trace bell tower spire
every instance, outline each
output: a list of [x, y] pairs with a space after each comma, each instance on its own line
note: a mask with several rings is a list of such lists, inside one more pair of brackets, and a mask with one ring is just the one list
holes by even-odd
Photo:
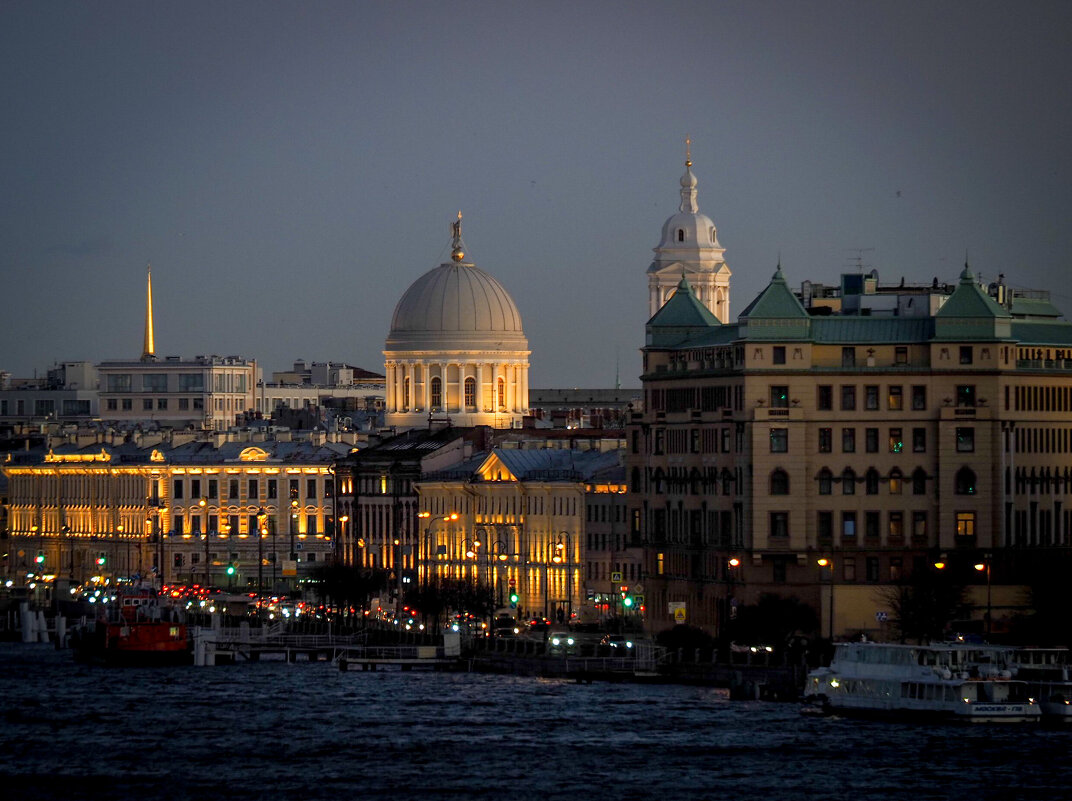
[[151, 263], [147, 267], [147, 301], [144, 333], [142, 361], [155, 361], [154, 333], [153, 328], [152, 301], [151, 268]]

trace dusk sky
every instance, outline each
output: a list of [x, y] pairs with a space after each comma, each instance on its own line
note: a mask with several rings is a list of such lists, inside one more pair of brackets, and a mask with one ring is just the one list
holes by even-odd
[[731, 271], [734, 316], [766, 285], [780, 256], [788, 282], [834, 282], [861, 257], [885, 281], [954, 281], [967, 255], [975, 272], [1019, 286], [1050, 289], [1059, 308], [1072, 312], [1072, 10], [1070, 2], [392, 2], [4, 2], [0, 3], [0, 268], [6, 300], [0, 322], [0, 368], [23, 378], [61, 361], [137, 358], [141, 354], [146, 264], [153, 263], [157, 355], [233, 354], [258, 359], [267, 376], [298, 359], [343, 361], [382, 373], [382, 350], [395, 304], [412, 281], [449, 257], [450, 221], [462, 210], [464, 239], [473, 262], [499, 279], [518, 304], [530, 346], [532, 387], [611, 387], [619, 359], [622, 386], [637, 387], [648, 299], [646, 274], [664, 220], [676, 210], [689, 135], [701, 210], [714, 220]]

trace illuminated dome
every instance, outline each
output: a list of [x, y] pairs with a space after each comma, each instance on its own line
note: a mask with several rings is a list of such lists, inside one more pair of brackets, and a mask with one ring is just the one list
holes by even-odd
[[388, 384], [387, 413], [388, 425], [403, 426], [427, 425], [429, 415], [448, 417], [458, 425], [489, 425], [508, 428], [520, 424], [527, 407], [528, 343], [523, 331], [521, 317], [512, 298], [498, 280], [465, 260], [460, 219], [452, 225], [453, 237], [450, 262], [442, 264], [416, 279], [396, 305], [384, 350]]

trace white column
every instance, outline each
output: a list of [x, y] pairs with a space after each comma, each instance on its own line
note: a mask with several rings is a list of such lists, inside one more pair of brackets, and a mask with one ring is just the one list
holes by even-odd
[[528, 405], [529, 399], [528, 373], [527, 366], [523, 361], [520, 366], [522, 394], [521, 409], [522, 413], [527, 413], [529, 409]]
[[424, 399], [423, 407], [425, 414], [429, 413], [431, 409], [430, 401], [431, 399], [430, 389], [431, 373], [429, 361], [422, 361], [421, 365], [422, 369], [422, 374], [424, 381], [424, 389], [423, 393]]
[[475, 366], [477, 367], [476, 384], [476, 392], [475, 405], [478, 413], [482, 413], [484, 409], [484, 388], [485, 376], [484, 363], [480, 362]]

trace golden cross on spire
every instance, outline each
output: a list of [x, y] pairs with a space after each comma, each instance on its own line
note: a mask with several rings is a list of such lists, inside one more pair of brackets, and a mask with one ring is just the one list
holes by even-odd
[[692, 167], [691, 156], [691, 139], [687, 136], [685, 141], [686, 145], [686, 167]]

